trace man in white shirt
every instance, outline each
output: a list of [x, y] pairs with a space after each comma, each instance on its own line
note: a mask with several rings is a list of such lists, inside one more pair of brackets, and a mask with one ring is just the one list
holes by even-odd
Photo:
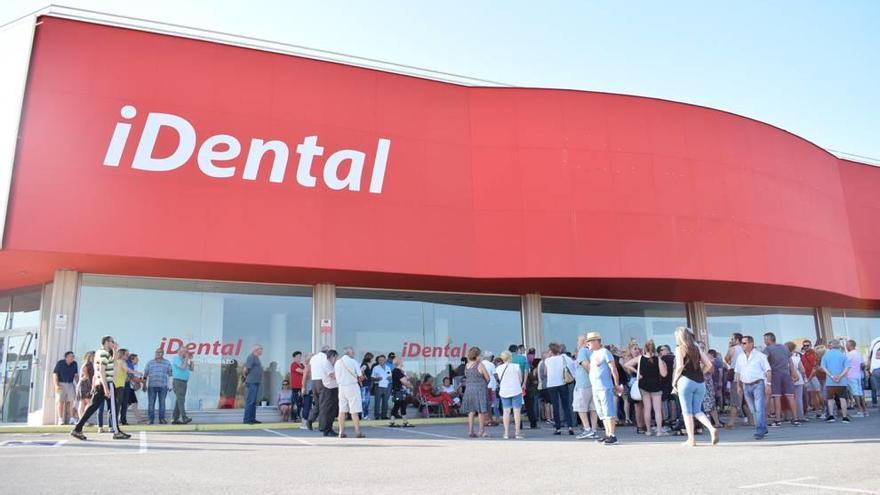
[[546, 388], [550, 396], [551, 403], [553, 408], [555, 435], [561, 435], [562, 422], [564, 417], [570, 435], [574, 435], [574, 424], [571, 397], [569, 393], [569, 387], [565, 380], [567, 376], [571, 377], [570, 368], [572, 361], [567, 355], [561, 353], [561, 346], [555, 342], [549, 344], [548, 349], [550, 356], [544, 360], [547, 377]]
[[753, 414], [756, 427], [755, 440], [762, 440], [767, 433], [767, 427], [765, 411], [766, 399], [771, 393], [771, 367], [765, 353], [755, 351], [753, 336], [742, 336], [742, 342], [743, 352], [739, 355], [734, 367], [737, 390], [746, 401]]
[[494, 363], [494, 354], [489, 351], [484, 351], [482, 363], [489, 374], [490, 379], [487, 385], [487, 394], [490, 407], [489, 416], [489, 421], [486, 426], [498, 426], [496, 419], [500, 412], [496, 403], [498, 398], [495, 397], [495, 391], [497, 387], [497, 381], [495, 377], [495, 371], [496, 367]]
[[322, 431], [324, 436], [331, 436], [337, 434], [332, 429], [333, 422], [338, 413], [338, 404], [339, 400], [337, 379], [334, 366], [338, 356], [337, 351], [331, 349], [326, 351], [326, 360], [320, 363], [323, 377], [321, 381], [322, 389], [320, 395], [319, 429]]
[[872, 395], [872, 402], [874, 407], [878, 408], [878, 394], [880, 394], [880, 336], [872, 341], [871, 345], [870, 345], [866, 362], [866, 369], [870, 375]]
[[853, 416], [858, 417], [866, 417], [868, 414], [864, 398], [864, 391], [862, 386], [864, 362], [863, 356], [856, 348], [856, 341], [852, 340], [848, 340], [846, 344], [846, 355], [849, 366], [848, 379], [847, 384], [855, 405], [858, 410]]
[[316, 353], [309, 361], [309, 373], [312, 385], [312, 408], [306, 420], [306, 425], [308, 430], [312, 430], [314, 421], [316, 421], [320, 414], [320, 395], [324, 388], [322, 382], [325, 375], [325, 369], [327, 358], [326, 354], [330, 347], [325, 345], [320, 352]]
[[389, 419], [388, 414], [389, 390], [391, 379], [392, 369], [389, 365], [384, 355], [377, 356], [377, 364], [373, 368], [371, 374], [372, 381], [376, 386], [376, 390], [374, 394], [374, 419], [381, 419], [385, 420]]
[[359, 414], [363, 413], [360, 383], [364, 378], [359, 365], [353, 358], [354, 352], [351, 347], [344, 347], [342, 356], [334, 363], [334, 371], [338, 387], [338, 406], [339, 438], [347, 437], [344, 431], [346, 413], [351, 414], [356, 439], [366, 437], [361, 431]]

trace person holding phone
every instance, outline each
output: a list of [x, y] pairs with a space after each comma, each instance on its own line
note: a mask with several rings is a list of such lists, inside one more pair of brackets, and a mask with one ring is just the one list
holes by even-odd
[[192, 356], [185, 348], [181, 348], [172, 360], [172, 390], [175, 396], [175, 404], [172, 416], [172, 424], [187, 424], [193, 420], [186, 415], [185, 405], [188, 383], [191, 373], [194, 369], [194, 365], [192, 361]]

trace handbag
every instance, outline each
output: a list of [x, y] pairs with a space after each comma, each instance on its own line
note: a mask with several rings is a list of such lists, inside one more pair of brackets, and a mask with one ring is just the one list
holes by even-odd
[[512, 363], [507, 363], [507, 365], [499, 378], [495, 372], [496, 377], [498, 377], [497, 381], [498, 384], [495, 389], [495, 395], [496, 397], [500, 397], [500, 393], [501, 383], [505, 374], [510, 367]]
[[642, 399], [640, 389], [639, 390], [640, 370], [642, 356], [641, 358], [640, 356], [637, 368], [637, 373], [634, 379], [630, 385], [630, 398], [635, 401], [639, 401]]
[[563, 380], [565, 385], [568, 385], [574, 382], [575, 380], [571, 372], [566, 363], [564, 354], [561, 356], [563, 367]]

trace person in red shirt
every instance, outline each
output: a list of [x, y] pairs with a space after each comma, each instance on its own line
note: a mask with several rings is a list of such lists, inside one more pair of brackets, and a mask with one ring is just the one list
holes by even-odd
[[305, 366], [302, 362], [302, 352], [296, 350], [292, 355], [292, 361], [290, 367], [290, 383], [292, 394], [291, 416], [291, 421], [297, 421], [302, 405], [302, 391]]
[[821, 387], [818, 379], [816, 375], [817, 372], [818, 356], [816, 352], [812, 347], [810, 340], [803, 340], [801, 351], [802, 352], [801, 363], [804, 369], [805, 375], [806, 404], [804, 409], [806, 417], [807, 406], [811, 406], [818, 416], [815, 417], [821, 417], [821, 413], [823, 409], [821, 395]]

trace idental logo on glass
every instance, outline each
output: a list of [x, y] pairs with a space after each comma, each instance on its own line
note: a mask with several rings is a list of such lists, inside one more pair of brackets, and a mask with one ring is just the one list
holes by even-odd
[[[193, 125], [182, 117], [173, 114], [151, 112], [147, 116], [131, 165], [132, 169], [156, 172], [166, 172], [178, 169], [189, 161], [195, 151], [198, 168], [208, 177], [226, 179], [236, 177], [238, 166], [227, 163], [241, 156], [242, 145], [238, 138], [227, 134], [212, 135], [203, 141], [196, 152], [197, 134]], [[351, 149], [341, 149], [330, 154], [324, 162], [322, 176], [324, 185], [333, 190], [360, 191], [367, 153]], [[250, 141], [240, 179], [256, 181], [263, 156], [272, 152], [272, 166], [268, 181], [275, 184], [284, 182], [289, 156], [289, 146], [283, 141], [254, 138]], [[318, 145], [318, 135], [306, 136], [296, 147], [296, 152], [299, 156], [296, 172], [296, 182], [303, 187], [316, 188], [317, 178], [311, 173], [316, 158], [324, 156], [325, 148]], [[379, 138], [374, 155], [368, 189], [370, 193], [378, 194], [382, 191], [392, 140]], [[126, 122], [117, 122], [102, 164], [111, 167], [118, 167], [133, 124]], [[170, 155], [163, 157], [154, 157], [154, 149], [162, 129], [176, 133], [179, 143]], [[131, 105], [122, 106], [120, 113], [123, 119], [131, 121], [137, 114], [137, 109]], [[339, 171], [347, 161], [348, 166], [344, 177], [339, 177]]]

